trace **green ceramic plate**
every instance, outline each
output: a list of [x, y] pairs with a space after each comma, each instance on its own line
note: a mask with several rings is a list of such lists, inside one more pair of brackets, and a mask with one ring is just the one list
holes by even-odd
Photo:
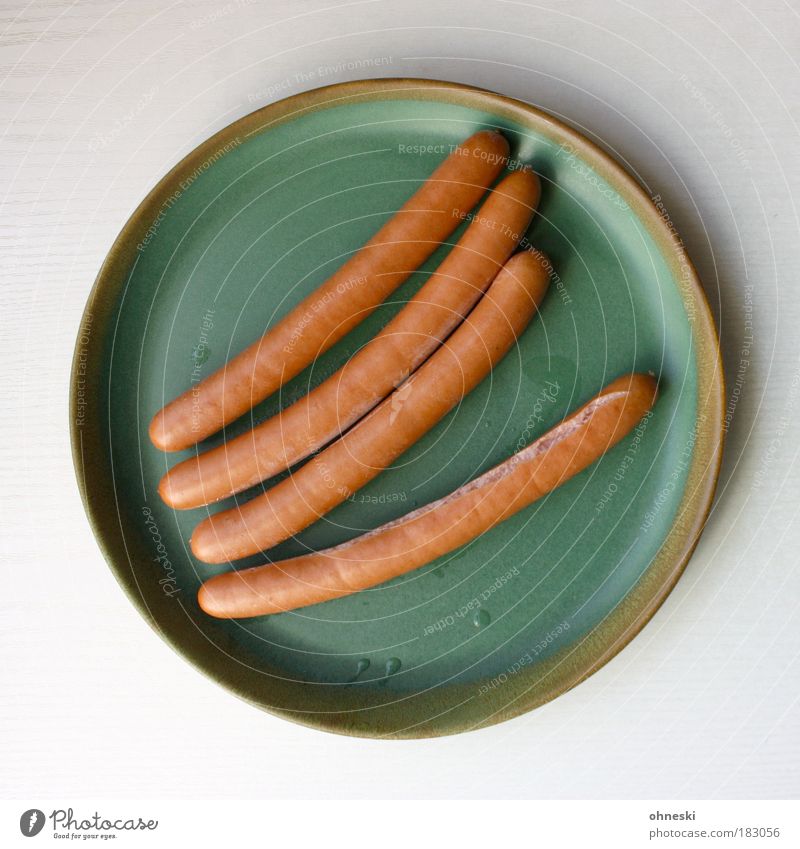
[[[695, 274], [665, 216], [618, 164], [573, 130], [532, 107], [485, 91], [423, 80], [379, 80], [323, 88], [281, 101], [240, 119], [197, 148], [158, 183], [132, 216], [108, 254], [88, 302], [73, 364], [71, 420], [75, 465], [87, 511], [108, 563], [135, 605], [168, 642], [210, 677], [259, 707], [320, 729], [366, 736], [420, 737], [465, 731], [516, 716], [569, 689], [605, 663], [637, 633], [674, 586], [696, 542], [711, 503], [721, 452], [722, 378], [714, 326]], [[274, 318], [315, 288], [399, 206], [445, 155], [445, 149], [482, 127], [499, 127], [510, 139], [515, 159], [531, 163], [544, 179], [541, 207], [528, 236], [549, 254], [558, 274], [539, 316], [491, 377], [393, 467], [301, 536], [270, 552], [273, 559], [338, 543], [448, 493], [545, 431], [621, 373], [652, 370], [661, 381], [661, 394], [650, 420], [589, 470], [467, 547], [378, 589], [288, 614], [231, 622], [212, 620], [197, 609], [196, 588], [220, 569], [194, 560], [186, 542], [205, 510], [173, 512], [157, 498], [156, 484], [169, 465], [189, 454], [165, 456], [148, 443], [147, 424], [158, 408], [261, 334]], [[377, 312], [282, 391], [229, 429], [236, 434], [279, 409], [333, 371], [393, 315], [443, 257], [444, 247]]]

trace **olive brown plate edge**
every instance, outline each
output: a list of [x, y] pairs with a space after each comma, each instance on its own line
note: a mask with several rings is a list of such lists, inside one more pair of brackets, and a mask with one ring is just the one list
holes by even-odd
[[[720, 469], [724, 437], [724, 379], [717, 335], [711, 311], [695, 270], [676, 235], [639, 183], [601, 148], [553, 116], [523, 102], [482, 89], [450, 82], [409, 78], [386, 78], [339, 83], [298, 94], [248, 113], [203, 142], [164, 175], [127, 220], [98, 272], [81, 320], [72, 363], [69, 407], [71, 446], [78, 487], [92, 531], [113, 574], [134, 605], [159, 636], [200, 671], [252, 705], [300, 724], [337, 734], [388, 739], [436, 737], [486, 727], [526, 713], [575, 687], [612, 659], [639, 633], [666, 599], [683, 572], [697, 544], [711, 510]], [[620, 604], [575, 645], [565, 647], [542, 662], [522, 670], [502, 687], [502, 703], [487, 711], [488, 701], [475, 702], [474, 689], [459, 702], [459, 684], [449, 688], [451, 708], [432, 690], [410, 705], [405, 697], [379, 708], [381, 716], [364, 718], [375, 711], [288, 710], [265, 703], [263, 677], [243, 674], [234, 661], [199, 638], [191, 648], [169, 627], [176, 610], [145, 599], [122, 534], [107, 535], [108, 527], [122, 528], [113, 480], [93, 471], [101, 467], [105, 449], [102, 424], [85, 413], [91, 402], [90, 384], [102, 373], [103, 353], [101, 346], [91, 344], [92, 329], [110, 318], [127, 276], [138, 239], [171, 192], [171, 187], [188, 175], [213, 152], [236, 137], [262, 130], [310, 112], [343, 104], [379, 99], [437, 100], [486, 111], [532, 127], [557, 142], [570, 144], [627, 202], [662, 251], [692, 321], [692, 339], [697, 361], [698, 415], [693, 453], [678, 514], [655, 559]]]

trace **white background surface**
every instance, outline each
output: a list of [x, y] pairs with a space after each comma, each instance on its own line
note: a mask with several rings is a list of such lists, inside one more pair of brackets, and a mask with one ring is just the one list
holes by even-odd
[[[798, 673], [800, 583], [798, 509], [800, 242], [795, 196], [800, 168], [800, 17], [792, 0], [533, 3], [508, 0], [370, 0], [349, 3], [236, 0], [4, 2], [0, 64], [2, 239], [2, 526], [0, 795], [13, 798], [280, 797], [796, 798], [799, 794]], [[81, 311], [100, 263], [127, 216], [159, 176], [209, 134], [266, 102], [322, 84], [371, 76], [424, 76], [480, 85], [537, 104], [582, 129], [623, 161], [666, 206], [694, 258], [719, 322], [733, 414], [717, 505], [695, 556], [676, 590], [640, 636], [587, 683], [539, 710], [498, 727], [452, 738], [405, 743], [352, 740], [315, 732], [263, 714], [204, 679], [160, 641], [128, 603], [99, 554], [78, 499], [69, 452], [67, 402], [69, 365]], [[739, 353], [752, 334], [750, 353], [743, 364]]]

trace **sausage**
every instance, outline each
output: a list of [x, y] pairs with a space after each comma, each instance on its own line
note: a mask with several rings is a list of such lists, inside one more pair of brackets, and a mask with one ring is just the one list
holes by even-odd
[[200, 560], [215, 563], [237, 559], [271, 547], [313, 523], [375, 477], [421, 437], [483, 379], [511, 347], [533, 317], [549, 283], [549, 261], [542, 255], [525, 250], [510, 259], [469, 315], [453, 334], [413, 375], [350, 430], [283, 481], [246, 503], [209, 517], [198, 525], [191, 538], [192, 551]]
[[616, 379], [598, 395], [555, 428], [497, 466], [447, 496], [354, 539], [330, 549], [263, 566], [221, 574], [206, 581], [198, 592], [199, 605], [206, 613], [219, 618], [242, 618], [293, 610], [367, 589], [406, 573], [464, 545], [548, 493], [596, 461], [607, 450], [626, 436], [649, 410], [657, 397], [656, 380], [648, 375], [634, 374]]
[[162, 479], [158, 489], [164, 501], [176, 509], [186, 509], [217, 501], [265, 480], [300, 461], [341, 434], [394, 389], [432, 353], [466, 315], [512, 253], [529, 224], [540, 195], [539, 180], [529, 169], [512, 172], [490, 193], [460, 240], [416, 295], [378, 335], [362, 348], [345, 366], [300, 400], [250, 431], [206, 453], [195, 456], [175, 466]]
[[364, 319], [422, 263], [454, 231], [464, 214], [471, 210], [505, 165], [509, 143], [496, 131], [478, 131], [453, 152], [399, 211], [352, 257], [324, 283], [301, 302], [263, 336], [215, 372], [157, 412], [149, 427], [151, 442], [163, 451], [181, 450], [213, 434], [277, 390]]

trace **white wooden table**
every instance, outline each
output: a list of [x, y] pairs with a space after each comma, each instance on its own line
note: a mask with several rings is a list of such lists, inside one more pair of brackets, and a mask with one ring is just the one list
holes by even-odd
[[[798, 416], [800, 412], [800, 244], [796, 198], [800, 168], [800, 17], [790, 0], [630, 2], [495, 0], [272, 0], [119, 0], [2, 0], [0, 72], [2, 207], [2, 527], [0, 796], [106, 797], [439, 797], [640, 798], [797, 797], [799, 617]], [[664, 203], [695, 258], [721, 328], [732, 416], [718, 502], [691, 566], [664, 607], [631, 646], [579, 688], [534, 713], [501, 726], [455, 738], [394, 744], [325, 736], [260, 713], [204, 679], [156, 637], [122, 595], [98, 551], [78, 499], [69, 452], [66, 384], [82, 306], [104, 255], [128, 214], [160, 175], [210, 133], [261, 104], [317, 85], [369, 76], [423, 76], [471, 83], [531, 101], [583, 129], [624, 162]]]

